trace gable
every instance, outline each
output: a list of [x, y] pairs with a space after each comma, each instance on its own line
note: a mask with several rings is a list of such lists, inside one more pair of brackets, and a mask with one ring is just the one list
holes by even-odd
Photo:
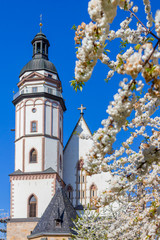
[[24, 79], [29, 80], [35, 78], [40, 79], [44, 79], [44, 76], [42, 74], [35, 72], [33, 72], [28, 75], [26, 76], [28, 77], [24, 77]]
[[71, 136], [70, 136], [68, 141], [65, 146], [64, 151], [64, 153], [67, 147], [71, 141], [72, 140], [76, 137], [77, 138], [84, 136], [92, 136], [92, 134], [83, 116], [84, 115], [81, 115], [73, 131], [72, 132]]

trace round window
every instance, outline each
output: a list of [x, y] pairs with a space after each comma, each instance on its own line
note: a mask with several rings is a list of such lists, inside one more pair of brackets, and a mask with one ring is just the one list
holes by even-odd
[[34, 114], [36, 112], [36, 108], [33, 108], [32, 111]]

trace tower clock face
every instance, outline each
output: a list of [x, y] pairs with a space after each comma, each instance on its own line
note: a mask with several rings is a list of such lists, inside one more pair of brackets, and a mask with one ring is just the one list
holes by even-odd
[[36, 108], [33, 108], [32, 111], [34, 114], [36, 112]]

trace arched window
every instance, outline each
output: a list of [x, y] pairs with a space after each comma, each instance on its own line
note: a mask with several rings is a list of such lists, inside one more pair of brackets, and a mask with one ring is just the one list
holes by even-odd
[[73, 189], [71, 185], [68, 185], [67, 188], [67, 195], [71, 202], [72, 202], [73, 198]]
[[29, 217], [36, 217], [37, 211], [36, 212], [37, 208], [37, 201], [35, 196], [33, 194], [29, 199]]
[[62, 170], [62, 158], [60, 154], [60, 170]]
[[33, 148], [30, 152], [30, 163], [36, 163], [37, 161], [37, 151]]
[[91, 205], [95, 205], [95, 201], [97, 197], [97, 188], [93, 183], [90, 188], [90, 203]]

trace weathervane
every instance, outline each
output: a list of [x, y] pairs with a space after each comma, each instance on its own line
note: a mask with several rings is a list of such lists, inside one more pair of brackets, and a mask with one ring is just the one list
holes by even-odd
[[40, 25], [39, 23], [40, 28], [40, 32], [42, 32], [42, 25], [43, 27], [42, 20], [42, 14], [40, 14]]
[[81, 113], [79, 114], [83, 115], [83, 113], [84, 115], [83, 110], [86, 110], [86, 108], [85, 106], [84, 108], [82, 103], [80, 108], [77, 109], [81, 111]]

